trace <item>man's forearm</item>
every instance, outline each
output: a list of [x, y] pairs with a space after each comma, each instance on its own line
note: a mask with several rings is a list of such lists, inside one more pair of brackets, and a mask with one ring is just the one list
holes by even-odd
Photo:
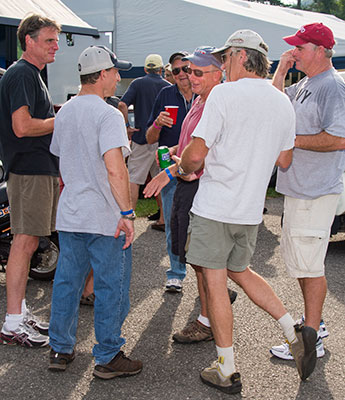
[[316, 135], [297, 135], [295, 141], [295, 147], [303, 149], [308, 150], [319, 152], [327, 152], [341, 150], [345, 150], [345, 138], [335, 136], [331, 135], [324, 131]]
[[117, 203], [122, 211], [127, 211], [131, 209], [132, 205], [130, 193], [128, 172], [126, 166], [122, 170], [115, 173], [108, 173], [108, 179], [111, 189], [113, 195]]
[[180, 164], [184, 172], [187, 174], [200, 170], [203, 166], [205, 158], [208, 152], [208, 148], [206, 147], [203, 139], [197, 138], [193, 138], [191, 142], [187, 145], [183, 152], [181, 156], [181, 160]]
[[157, 128], [156, 128], [152, 125], [147, 129], [146, 134], [146, 140], [148, 144], [152, 144], [158, 142], [160, 135], [161, 129]]
[[120, 101], [118, 105], [118, 108], [119, 110], [123, 115], [126, 123], [128, 123], [128, 108], [126, 104], [127, 103], [125, 103], [121, 101]]
[[112, 193], [118, 205], [122, 211], [127, 211], [131, 209], [132, 205], [130, 193], [129, 181], [129, 177], [127, 168], [123, 159], [121, 149], [113, 149], [104, 154], [104, 159], [106, 166], [108, 175], [108, 179]]
[[14, 123], [12, 124], [12, 128], [16, 136], [20, 138], [25, 137], [37, 137], [46, 135], [52, 133], [54, 129], [54, 122], [55, 118], [52, 118], [45, 119], [41, 119], [33, 118], [29, 119], [24, 123], [19, 125]]

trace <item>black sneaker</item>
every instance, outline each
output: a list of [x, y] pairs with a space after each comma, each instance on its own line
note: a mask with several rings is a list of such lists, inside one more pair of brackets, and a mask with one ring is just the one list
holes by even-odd
[[235, 301], [237, 297], [237, 292], [233, 290], [229, 289], [228, 290], [229, 296], [231, 304], [233, 304]]
[[99, 378], [104, 379], [111, 379], [117, 377], [125, 377], [137, 374], [141, 372], [143, 365], [140, 360], [131, 360], [125, 356], [121, 350], [108, 364], [104, 365], [96, 365], [94, 369], [93, 375]]
[[147, 219], [150, 221], [155, 221], [159, 220], [160, 216], [160, 209], [157, 209], [159, 210], [155, 213], [148, 216]]
[[49, 344], [49, 337], [41, 334], [30, 326], [24, 323], [20, 323], [18, 328], [12, 331], [7, 330], [4, 324], [1, 330], [0, 337], [0, 343], [4, 344], [13, 345], [19, 345], [25, 347], [32, 348], [43, 347]]
[[291, 352], [295, 360], [299, 375], [302, 380], [306, 380], [311, 374], [314, 370], [316, 363], [317, 358], [316, 351], [317, 334], [316, 330], [311, 327], [301, 324], [297, 324], [294, 326], [296, 335], [298, 341], [291, 344]]
[[51, 349], [49, 357], [49, 365], [48, 369], [51, 371], [65, 371], [67, 367], [67, 365], [71, 363], [74, 360], [75, 356], [74, 350], [72, 354], [64, 353], [60, 353], [56, 352], [52, 349]]

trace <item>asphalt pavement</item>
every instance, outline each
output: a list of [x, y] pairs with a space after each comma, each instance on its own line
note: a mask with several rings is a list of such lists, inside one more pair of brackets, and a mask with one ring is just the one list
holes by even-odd
[[[28, 349], [17, 346], [0, 346], [0, 399], [13, 400], [22, 399], [113, 400], [186, 400], [240, 398], [260, 400], [345, 400], [345, 364], [344, 360], [345, 338], [345, 267], [344, 263], [345, 247], [345, 234], [339, 234], [331, 239], [326, 260], [326, 273], [328, 281], [328, 290], [323, 316], [330, 335], [324, 341], [326, 355], [318, 361], [315, 371], [306, 382], [301, 382], [293, 361], [284, 361], [271, 357], [269, 347], [282, 343], [284, 339], [278, 323], [252, 303], [240, 288], [230, 281], [228, 286], [238, 291], [238, 297], [233, 306], [235, 319], [234, 328], [234, 342], [236, 365], [242, 377], [243, 390], [241, 395], [227, 395], [205, 385], [200, 381], [199, 372], [217, 358], [214, 341], [188, 345], [176, 344], [172, 341], [172, 334], [197, 317], [199, 310], [196, 282], [193, 272], [189, 266], [182, 294], [169, 294], [164, 292], [165, 271], [168, 267], [168, 258], [165, 251], [165, 234], [150, 229], [150, 224], [144, 217], [135, 221], [136, 236], [133, 248], [133, 269], [131, 289], [131, 310], [123, 328], [123, 334], [127, 341], [123, 351], [132, 358], [141, 359], [145, 365], [141, 374], [127, 378], [117, 378], [107, 381], [100, 380], [92, 376], [94, 364], [91, 352], [95, 340], [93, 329], [93, 309], [85, 305], [80, 308], [76, 359], [65, 372], [53, 373], [47, 370], [49, 348]], [[272, 286], [294, 318], [300, 318], [303, 312], [303, 302], [297, 282], [286, 274], [279, 250], [282, 198], [266, 200], [268, 211], [260, 228], [257, 246], [252, 262], [252, 268], [266, 279]], [[27, 291], [27, 302], [41, 318], [49, 319], [52, 283], [29, 280]], [[0, 305], [2, 320], [6, 310], [5, 274], [0, 274]]]

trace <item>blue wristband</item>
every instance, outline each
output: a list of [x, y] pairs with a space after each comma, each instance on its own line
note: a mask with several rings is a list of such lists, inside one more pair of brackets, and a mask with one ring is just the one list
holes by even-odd
[[164, 169], [164, 170], [168, 176], [170, 180], [170, 182], [173, 178], [173, 177], [169, 169], [167, 168]]
[[123, 215], [129, 215], [133, 213], [133, 209], [131, 209], [127, 211], [120, 211], [120, 214]]

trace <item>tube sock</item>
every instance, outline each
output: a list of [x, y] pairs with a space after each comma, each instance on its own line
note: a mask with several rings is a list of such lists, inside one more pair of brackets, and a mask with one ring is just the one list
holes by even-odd
[[223, 348], [216, 346], [218, 356], [218, 360], [220, 371], [224, 378], [229, 376], [235, 372], [234, 354], [233, 350], [233, 346], [229, 347]]
[[295, 331], [294, 326], [296, 323], [289, 313], [287, 313], [281, 317], [278, 321], [282, 328], [285, 336], [290, 344], [296, 342], [297, 340], [296, 334]]
[[200, 323], [207, 327], [211, 327], [210, 322], [208, 318], [203, 316], [204, 315], [199, 314], [198, 318], [197, 319]]
[[6, 314], [5, 320], [4, 327], [7, 331], [12, 331], [16, 330], [19, 326], [20, 323], [24, 321], [23, 320], [24, 316], [22, 312], [21, 314]]

